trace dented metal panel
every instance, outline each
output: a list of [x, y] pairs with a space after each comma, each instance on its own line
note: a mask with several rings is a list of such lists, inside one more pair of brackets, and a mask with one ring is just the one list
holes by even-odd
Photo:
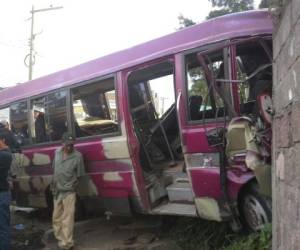
[[51, 160], [50, 156], [46, 154], [34, 153], [33, 156], [32, 160], [32, 164], [38, 166], [48, 165], [51, 164]]
[[222, 221], [222, 220], [219, 208], [218, 202], [214, 199], [206, 197], [201, 197], [203, 198], [196, 198], [195, 201], [197, 211], [200, 217], [205, 219], [217, 221]]
[[127, 142], [126, 138], [122, 137], [112, 137], [114, 138], [104, 139], [102, 141], [103, 148], [104, 154], [106, 159], [118, 159], [129, 158], [129, 154]]
[[[98, 197], [99, 200], [105, 197], [126, 198], [127, 200], [131, 196], [138, 196], [136, 184], [131, 161], [128, 150], [126, 137], [122, 136], [117, 137], [87, 141], [78, 141], [75, 146], [84, 156], [85, 164], [87, 175], [80, 179], [78, 187], [78, 195], [84, 197]], [[52, 160], [54, 156], [54, 151], [61, 145], [51, 146], [46, 145], [38, 148], [25, 149], [22, 154], [16, 154], [16, 161], [18, 162], [17, 181], [16, 186], [17, 202], [24, 206], [41, 207], [47, 207], [46, 191], [49, 190], [51, 184], [53, 171], [52, 166]]]
[[186, 164], [187, 164], [187, 168], [198, 168], [215, 167], [219, 167], [220, 159], [219, 160], [220, 156], [219, 153], [196, 153], [194, 154], [186, 154], [184, 155]]

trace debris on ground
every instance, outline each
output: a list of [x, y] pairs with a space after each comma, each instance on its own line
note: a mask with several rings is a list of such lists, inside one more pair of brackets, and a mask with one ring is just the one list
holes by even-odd
[[[113, 217], [108, 222], [104, 217], [94, 218], [84, 221], [77, 222], [75, 226], [75, 246], [74, 250], [80, 249], [123, 250], [194, 250], [198, 249], [205, 250], [233, 250], [248, 249], [271, 250], [271, 225], [267, 226], [262, 232], [249, 235], [233, 233], [228, 224], [207, 221], [199, 219], [167, 216], [163, 217], [143, 216], [137, 216], [135, 217]], [[54, 238], [51, 223], [51, 215], [39, 210], [30, 211], [18, 210], [16, 211], [12, 210], [12, 250], [51, 250], [58, 244]]]
[[48, 230], [51, 226], [51, 218], [48, 213], [42, 210], [36, 210], [29, 208], [25, 208], [11, 207], [11, 222], [12, 238], [11, 236], [12, 242], [12, 250], [38, 250], [43, 249], [44, 245], [41, 240], [46, 230]]

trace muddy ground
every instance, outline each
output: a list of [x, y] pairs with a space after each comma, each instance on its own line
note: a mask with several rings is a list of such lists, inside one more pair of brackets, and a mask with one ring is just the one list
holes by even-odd
[[[144, 250], [169, 249], [175, 250], [180, 248], [176, 246], [176, 242], [168, 236], [166, 225], [173, 225], [169, 222], [165, 224], [164, 219], [157, 217], [142, 216], [140, 217], [113, 217], [109, 221], [103, 217], [89, 218], [86, 220], [76, 222], [74, 236], [76, 246], [74, 250], [81, 249], [121, 250]], [[45, 211], [38, 210], [30, 211], [20, 211], [12, 209], [11, 215], [12, 235], [12, 250], [48, 250], [55, 249], [57, 243], [53, 236], [51, 228], [51, 215]]]
[[25, 209], [17, 210], [14, 206], [11, 209], [11, 217], [12, 239], [12, 250], [36, 250], [43, 249], [44, 245], [41, 240], [43, 235], [45, 231], [51, 228], [51, 219], [49, 214], [47, 211], [37, 210], [29, 210]]
[[[228, 224], [224, 223], [211, 222], [195, 218], [174, 217], [168, 216], [161, 217], [157, 216], [136, 216], [132, 217], [112, 217], [109, 221], [104, 217], [95, 217], [82, 221], [76, 223], [74, 232], [75, 246], [74, 250], [94, 250], [98, 249], [103, 250], [221, 250], [233, 250], [242, 249], [244, 250], [271, 249], [271, 243], [272, 229], [271, 224], [267, 230], [259, 234], [246, 235], [234, 233], [230, 230]], [[51, 215], [45, 211], [16, 211], [12, 210], [11, 216], [12, 234], [12, 250], [51, 250], [56, 248], [56, 242], [51, 231]]]

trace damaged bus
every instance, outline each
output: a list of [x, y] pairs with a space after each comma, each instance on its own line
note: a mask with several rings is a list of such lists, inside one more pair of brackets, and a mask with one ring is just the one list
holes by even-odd
[[110, 215], [120, 214], [127, 215], [135, 213], [200, 217], [208, 220], [229, 221], [237, 230], [242, 225], [256, 232], [266, 223], [271, 222], [271, 191], [270, 182], [272, 118], [272, 21], [267, 11], [250, 11], [216, 18], [119, 52], [0, 91], [0, 116], [8, 121], [11, 129], [22, 144], [22, 152], [16, 153], [18, 172], [14, 190], [17, 205], [40, 208], [51, 206], [52, 161], [55, 149], [60, 145], [60, 139], [65, 130], [76, 135], [76, 148], [83, 154], [87, 175], [80, 180], [78, 191], [78, 206], [88, 212], [95, 209]]

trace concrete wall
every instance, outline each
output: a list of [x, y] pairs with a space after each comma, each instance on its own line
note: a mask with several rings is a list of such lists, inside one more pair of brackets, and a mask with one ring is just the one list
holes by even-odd
[[273, 249], [280, 249], [284, 250], [291, 249], [300, 249], [300, 0], [290, 0], [285, 2], [275, 29], [273, 45], [274, 60], [273, 75], [274, 82], [273, 97], [275, 111], [275, 115], [273, 123], [273, 223]]

